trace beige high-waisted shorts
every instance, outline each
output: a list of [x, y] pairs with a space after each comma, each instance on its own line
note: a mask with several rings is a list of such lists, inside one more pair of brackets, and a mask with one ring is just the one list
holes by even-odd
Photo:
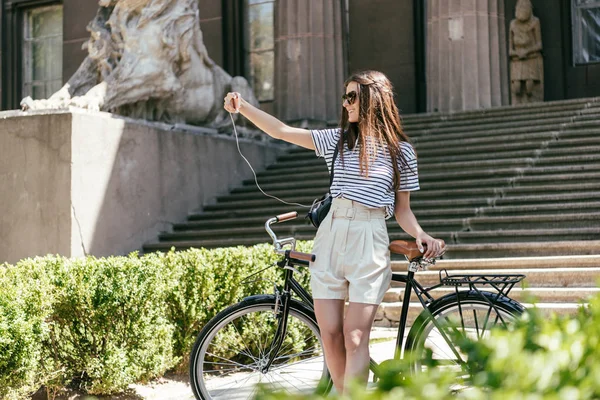
[[383, 208], [369, 208], [355, 201], [337, 198], [333, 200], [331, 210], [321, 224], [317, 232], [312, 253], [316, 255], [316, 261], [310, 264], [311, 286], [314, 299], [347, 299], [351, 302], [374, 304], [380, 304], [390, 285], [391, 275], [390, 253], [388, 249], [389, 241], [385, 219], [385, 212]]

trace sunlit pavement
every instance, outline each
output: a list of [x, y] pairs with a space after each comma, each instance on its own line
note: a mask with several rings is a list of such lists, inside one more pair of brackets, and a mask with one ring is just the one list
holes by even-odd
[[[191, 388], [188, 382], [172, 380], [166, 378], [147, 385], [132, 385], [131, 388], [135, 390], [138, 396], [144, 399], [163, 400], [194, 400]], [[397, 328], [375, 328], [371, 335], [372, 344], [370, 346], [371, 357], [379, 363], [393, 357], [396, 337], [397, 332]], [[227, 399], [244, 398], [255, 390], [256, 379], [248, 380], [236, 387], [235, 394], [227, 393]], [[221, 379], [224, 388], [231, 386], [233, 377], [226, 377]], [[372, 382], [372, 373], [370, 379]]]

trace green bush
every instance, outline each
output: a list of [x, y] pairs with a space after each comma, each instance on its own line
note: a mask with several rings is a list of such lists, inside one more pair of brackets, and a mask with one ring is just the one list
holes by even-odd
[[[158, 257], [166, 267], [177, 284], [173, 286], [167, 297], [168, 317], [176, 326], [174, 337], [174, 353], [183, 359], [178, 368], [183, 371], [188, 368], [187, 362], [189, 354], [199, 331], [213, 316], [228, 306], [252, 294], [273, 293], [273, 282], [280, 282], [281, 272], [278, 268], [270, 268], [260, 272], [264, 268], [274, 265], [281, 257], [273, 251], [272, 245], [263, 244], [248, 248], [240, 247], [213, 249], [194, 249], [183, 252], [172, 252], [165, 254], [150, 255], [146, 257]], [[310, 251], [313, 243], [303, 242], [298, 244], [298, 251]], [[308, 273], [295, 277], [308, 286]], [[257, 272], [257, 274], [245, 280], [248, 276]]]
[[110, 393], [124, 389], [131, 383], [161, 375], [174, 364], [172, 341], [174, 326], [166, 317], [165, 297], [170, 290], [171, 281], [163, 265], [154, 258], [141, 259], [133, 253], [130, 257], [113, 257], [97, 259], [93, 257], [72, 260], [55, 258], [58, 262], [50, 263], [54, 296], [53, 311], [48, 323], [50, 334], [48, 349], [54, 370], [62, 372], [55, 381], [59, 386], [70, 382], [91, 393]]
[[27, 260], [14, 267], [0, 266], [0, 398], [7, 399], [21, 398], [27, 394], [32, 392], [45, 383], [43, 369], [43, 342], [47, 339], [48, 331], [45, 321], [51, 312], [51, 299], [49, 293], [49, 281], [40, 263], [34, 260]]
[[[92, 394], [109, 394], [121, 391], [130, 384], [162, 375], [169, 368], [187, 369], [187, 360], [196, 337], [203, 325], [219, 311], [249, 295], [273, 292], [273, 282], [280, 282], [281, 272], [278, 268], [262, 269], [273, 265], [281, 258], [274, 253], [271, 245], [260, 245], [249, 248], [195, 249], [180, 252], [156, 253], [140, 256], [70, 259], [54, 256], [23, 260], [15, 266], [0, 267], [0, 398], [21, 398], [46, 384], [51, 391], [66, 386], [81, 388]], [[299, 243], [298, 250], [310, 251], [312, 243]], [[307, 284], [309, 275], [305, 274], [296, 277]], [[252, 273], [258, 274], [245, 280]]]

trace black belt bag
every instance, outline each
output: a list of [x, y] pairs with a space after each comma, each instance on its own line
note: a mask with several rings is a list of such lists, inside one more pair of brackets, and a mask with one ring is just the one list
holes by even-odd
[[338, 145], [336, 145], [333, 156], [331, 169], [330, 180], [330, 191], [320, 198], [316, 199], [315, 200], [312, 205], [306, 216], [307, 220], [308, 218], [314, 227], [318, 228], [321, 223], [326, 217], [330, 210], [333, 198], [330, 193], [334, 175], [334, 171], [335, 163], [338, 152]]

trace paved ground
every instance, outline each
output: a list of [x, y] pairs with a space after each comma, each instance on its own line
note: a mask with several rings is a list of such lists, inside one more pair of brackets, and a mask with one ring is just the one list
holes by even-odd
[[[159, 400], [195, 400], [187, 379], [183, 380], [180, 378], [169, 376], [147, 385], [132, 385], [131, 387], [137, 396], [131, 398]], [[393, 357], [395, 344], [395, 335], [398, 333], [396, 328], [389, 329], [387, 328], [375, 328], [371, 335], [372, 343], [370, 347], [371, 356], [375, 361], [380, 362]], [[91, 400], [90, 398], [85, 400]]]
[[[118, 396], [99, 396], [83, 395], [73, 392], [59, 394], [54, 400], [140, 400], [144, 399], [151, 400], [195, 400], [187, 377], [172, 375], [168, 375], [145, 385], [131, 385], [129, 392]], [[396, 328], [374, 328], [371, 337], [372, 344], [370, 346], [371, 357], [376, 361], [380, 362], [393, 357], [397, 330]], [[31, 400], [46, 400], [46, 393], [39, 393]]]

